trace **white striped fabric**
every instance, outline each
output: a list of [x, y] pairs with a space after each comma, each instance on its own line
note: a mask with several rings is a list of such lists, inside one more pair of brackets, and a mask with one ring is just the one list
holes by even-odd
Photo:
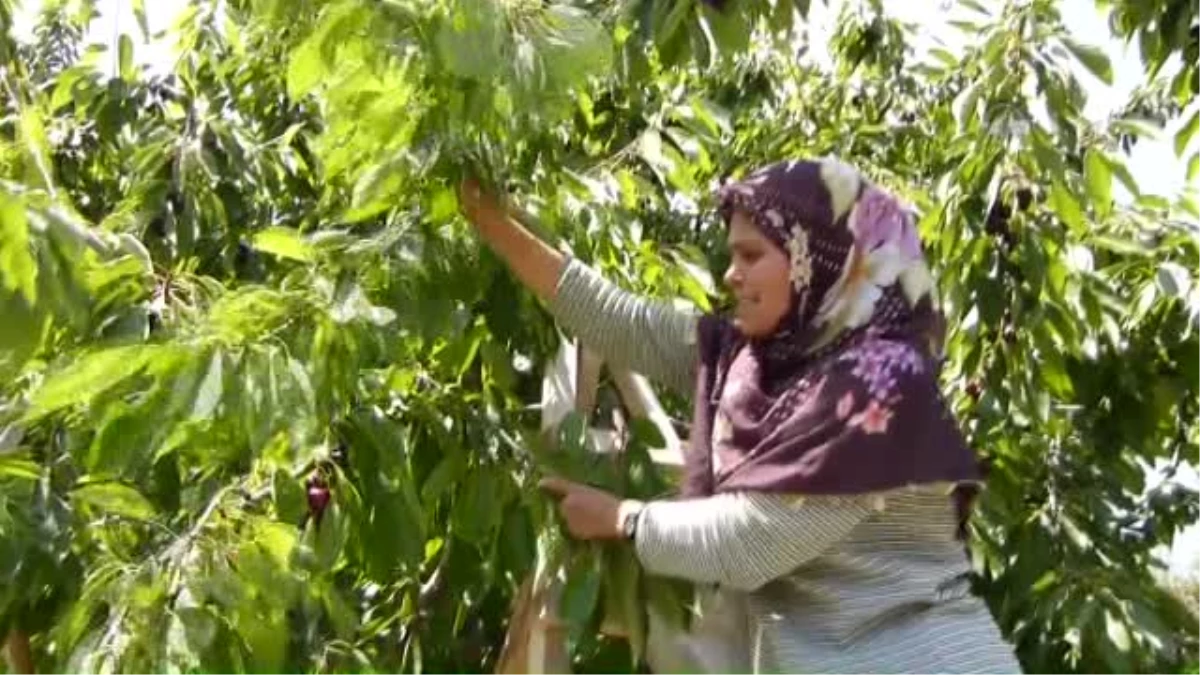
[[646, 299], [619, 288], [572, 258], [560, 279], [551, 309], [557, 319], [576, 334], [577, 338], [609, 362], [644, 375], [654, 381], [666, 385], [681, 395], [690, 395], [693, 389], [696, 358], [696, 331], [697, 315], [678, 310], [665, 302]]
[[[955, 673], [1019, 673], [1019, 665], [984, 604], [953, 582], [970, 569], [961, 544], [955, 538], [956, 514], [946, 486], [929, 485], [858, 497], [838, 497], [726, 494], [704, 499], [652, 502], [640, 517], [636, 549], [647, 572], [697, 581], [710, 615], [702, 618], [692, 635], [672, 640], [651, 640], [651, 644], [667, 644], [678, 653], [650, 659], [680, 672]], [[690, 394], [695, 370], [695, 316], [621, 290], [576, 261], [570, 261], [561, 279], [552, 309], [562, 323], [606, 360], [634, 369], [681, 392]]]
[[684, 578], [744, 591], [753, 591], [823, 554], [829, 547], [846, 536], [869, 513], [865, 500], [827, 500], [799, 503], [774, 494], [717, 494], [711, 498], [653, 502], [644, 507], [638, 523], [637, 552], [643, 566], [650, 573]]

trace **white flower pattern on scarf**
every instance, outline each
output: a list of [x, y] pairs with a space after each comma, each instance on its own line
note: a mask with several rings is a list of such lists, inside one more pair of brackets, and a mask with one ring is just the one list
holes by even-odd
[[808, 243], [808, 233], [798, 224], [793, 226], [790, 239], [786, 242], [790, 261], [790, 269], [789, 276], [793, 289], [798, 293], [807, 288], [811, 282], [812, 274], [812, 266]]
[[908, 302], [913, 306], [933, 288], [932, 278], [923, 258], [919, 238], [912, 218], [894, 197], [873, 185], [867, 187], [853, 206], [847, 225], [855, 238], [842, 269], [841, 276], [826, 295], [816, 318], [816, 325], [825, 327], [818, 344], [826, 343], [841, 332], [859, 327], [869, 322], [885, 289], [899, 281]]
[[859, 172], [853, 167], [835, 158], [829, 157], [821, 160], [820, 167], [820, 176], [828, 191], [831, 205], [833, 220], [838, 221], [856, 201], [860, 187], [861, 179]]

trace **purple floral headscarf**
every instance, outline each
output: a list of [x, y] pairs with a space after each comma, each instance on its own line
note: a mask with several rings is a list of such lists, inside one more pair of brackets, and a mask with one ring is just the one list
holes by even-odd
[[914, 484], [944, 483], [956, 486], [959, 507], [964, 510], [980, 477], [978, 465], [947, 408], [938, 388], [943, 323], [935, 301], [933, 284], [911, 213], [895, 198], [840, 161], [827, 160], [777, 163], [719, 191], [721, 211], [727, 222], [735, 209], [742, 211], [791, 259], [792, 305], [774, 335], [764, 340], [746, 340], [724, 317], [706, 316], [699, 322], [700, 363], [691, 447], [683, 493], [686, 497], [740, 490], [810, 494], [852, 494], [882, 491]]

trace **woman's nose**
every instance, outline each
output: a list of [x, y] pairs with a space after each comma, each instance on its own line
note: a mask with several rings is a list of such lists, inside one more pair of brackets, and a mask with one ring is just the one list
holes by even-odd
[[730, 264], [724, 275], [723, 280], [727, 287], [735, 290], [742, 284], [742, 275], [735, 264]]

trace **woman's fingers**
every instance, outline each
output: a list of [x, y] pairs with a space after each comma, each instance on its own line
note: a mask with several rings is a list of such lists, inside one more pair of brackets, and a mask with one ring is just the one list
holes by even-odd
[[550, 475], [539, 482], [540, 487], [560, 499], [558, 509], [565, 521], [568, 531], [576, 538], [587, 540], [616, 538], [622, 536], [619, 522], [620, 500], [612, 494], [589, 486]]
[[485, 213], [500, 212], [501, 206], [496, 196], [486, 191], [474, 177], [468, 177], [461, 181], [458, 192], [460, 207], [470, 218], [475, 218]]
[[539, 483], [540, 488], [559, 497], [565, 497], [571, 492], [575, 490], [579, 487], [576, 483], [557, 477], [549, 476], [542, 479]]
[[460, 185], [460, 191], [463, 195], [476, 198], [479, 197], [482, 192], [479, 182], [474, 177], [468, 177], [463, 179]]
[[478, 206], [481, 199], [481, 189], [477, 181], [473, 178], [464, 178], [460, 184], [459, 189], [459, 196], [460, 206], [468, 213], [473, 212]]
[[571, 535], [579, 538], [582, 533], [578, 530], [578, 518], [572, 501], [567, 498], [576, 489], [577, 485], [571, 481], [551, 476], [542, 479], [539, 483], [539, 487], [558, 499], [557, 509], [563, 518]]

